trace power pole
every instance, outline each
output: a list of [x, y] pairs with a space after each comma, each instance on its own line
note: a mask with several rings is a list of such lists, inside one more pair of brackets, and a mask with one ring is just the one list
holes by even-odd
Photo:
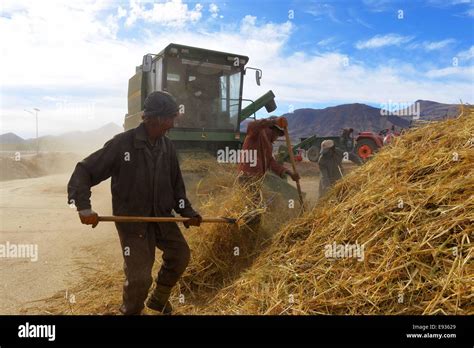
[[38, 130], [38, 112], [41, 110], [38, 108], [34, 108], [32, 109], [36, 112], [34, 114], [32, 111], [24, 109], [24, 111], [25, 111], [33, 115], [35, 115], [36, 121], [36, 153], [38, 156], [39, 152], [39, 147]]

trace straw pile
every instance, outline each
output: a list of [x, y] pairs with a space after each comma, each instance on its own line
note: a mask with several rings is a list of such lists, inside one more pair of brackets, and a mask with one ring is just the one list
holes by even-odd
[[[457, 119], [445, 121], [414, 130], [402, 136], [391, 146], [384, 149], [369, 163], [346, 176], [321, 202], [314, 210], [291, 222], [279, 232], [271, 246], [236, 282], [219, 293], [207, 308], [206, 313], [281, 314], [474, 314], [474, 264], [472, 260], [474, 249], [473, 240], [474, 222], [474, 109], [467, 110]], [[328, 258], [326, 246], [357, 245], [365, 247], [363, 257]]]
[[[241, 187], [237, 182], [217, 196], [211, 196], [201, 209], [206, 215], [238, 217], [238, 224], [204, 224], [189, 237], [191, 248], [191, 262], [179, 283], [176, 294], [183, 294], [187, 300], [191, 299], [193, 304], [204, 303], [218, 290], [232, 282], [244, 269], [248, 268], [264, 248], [269, 245], [272, 233], [285, 223], [292, 214], [296, 215], [296, 208], [281, 215], [284, 200], [273, 193], [261, 187], [263, 180]], [[258, 216], [262, 219], [258, 222]]]
[[210, 153], [204, 152], [184, 152], [178, 154], [180, 163], [180, 167], [182, 172], [198, 173], [207, 173], [217, 168], [221, 169], [226, 167], [228, 168], [233, 166], [229, 165], [219, 165], [214, 157]]
[[[408, 132], [377, 154], [371, 161], [347, 175], [315, 208], [299, 218], [289, 220], [292, 212], [283, 201], [265, 204], [273, 194], [264, 188], [260, 201], [252, 200], [235, 184], [235, 172], [213, 167], [195, 189], [202, 205], [200, 211], [205, 215], [237, 217], [248, 211], [266, 211], [261, 226], [236, 226], [220, 224], [210, 224], [185, 232], [192, 250], [192, 261], [172, 296], [172, 301], [177, 313], [192, 314], [474, 314], [474, 266], [473, 262], [474, 180], [474, 110], [470, 109], [457, 119], [445, 121]], [[64, 300], [64, 292], [48, 301], [47, 313], [99, 314], [116, 312], [121, 300], [122, 271], [116, 268], [112, 271], [103, 267], [92, 272], [84, 270], [84, 281], [70, 290], [76, 294], [77, 303], [72, 306]], [[363, 246], [362, 258], [326, 254], [328, 246]], [[160, 263], [158, 254], [154, 275]], [[240, 254], [235, 255], [236, 246]]]

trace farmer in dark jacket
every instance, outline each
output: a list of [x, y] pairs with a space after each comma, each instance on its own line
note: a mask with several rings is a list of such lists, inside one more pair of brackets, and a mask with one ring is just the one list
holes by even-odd
[[343, 152], [336, 148], [333, 140], [324, 140], [321, 144], [321, 151], [320, 156], [318, 162], [320, 170], [319, 197], [322, 197], [336, 181], [342, 178], [342, 166]]
[[[200, 225], [202, 218], [192, 207], [187, 198], [184, 184], [174, 146], [164, 134], [173, 127], [174, 120], [178, 112], [178, 107], [173, 97], [165, 92], [153, 92], [146, 99], [144, 105], [143, 122], [136, 128], [117, 135], [106, 143], [103, 148], [93, 153], [77, 164], [68, 184], [68, 201], [76, 206], [82, 223], [97, 226], [99, 216], [92, 210], [90, 201], [91, 187], [111, 177], [112, 202], [114, 216], [154, 216], [161, 217], [172, 216], [172, 210], [184, 217], [192, 218], [184, 223], [186, 228]], [[116, 223], [124, 258], [125, 282], [123, 288], [123, 303], [119, 310], [124, 314], [139, 314], [142, 310], [152, 282], [151, 272], [155, 257], [155, 247], [163, 251], [163, 263], [156, 279], [156, 285], [146, 304], [149, 308], [168, 314], [173, 310], [168, 300], [172, 288], [177, 282], [187, 266], [190, 258], [190, 251], [188, 245], [176, 223]]]

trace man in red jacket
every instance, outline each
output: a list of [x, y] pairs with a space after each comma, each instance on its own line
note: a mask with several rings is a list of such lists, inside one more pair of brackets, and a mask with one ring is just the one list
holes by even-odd
[[269, 117], [271, 118], [253, 121], [248, 124], [247, 133], [242, 149], [250, 151], [256, 151], [257, 163], [240, 163], [238, 168], [241, 173], [241, 182], [248, 182], [248, 180], [257, 179], [263, 176], [269, 169], [275, 173], [278, 177], [284, 177], [286, 173], [295, 181], [299, 180], [299, 175], [294, 173], [277, 162], [273, 156], [273, 144], [279, 137], [284, 135], [284, 130], [287, 126], [287, 120], [283, 117]]

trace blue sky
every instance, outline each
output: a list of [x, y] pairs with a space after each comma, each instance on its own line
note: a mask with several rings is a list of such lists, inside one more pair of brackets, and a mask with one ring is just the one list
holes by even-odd
[[263, 69], [262, 86], [257, 87], [251, 77], [247, 79], [244, 88], [244, 98], [255, 99], [271, 88], [277, 96], [277, 114], [304, 107], [321, 107], [358, 102], [378, 106], [389, 101], [404, 103], [425, 99], [449, 103], [474, 101], [474, 3], [466, 0], [392, 1], [384, 0], [342, 1], [190, 1], [178, 0], [150, 2], [130, 1], [9, 1], [2, 1], [0, 20], [1, 50], [0, 74], [1, 80], [0, 133], [13, 132], [26, 137], [34, 135], [34, 124], [25, 109], [40, 108], [40, 134], [58, 134], [66, 131], [94, 129], [108, 122], [122, 123], [126, 108], [127, 83], [144, 53], [159, 51], [170, 42], [174, 42], [243, 54], [250, 56], [249, 64]]

